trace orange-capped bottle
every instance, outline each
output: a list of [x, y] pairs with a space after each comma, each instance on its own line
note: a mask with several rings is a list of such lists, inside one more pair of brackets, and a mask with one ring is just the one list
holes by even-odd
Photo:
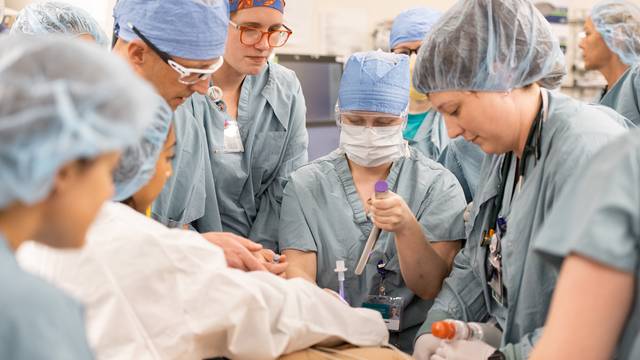
[[457, 320], [442, 320], [432, 324], [432, 335], [441, 339], [448, 340], [483, 340], [483, 336], [484, 332], [482, 328], [482, 324], [476, 323], [469, 323]]

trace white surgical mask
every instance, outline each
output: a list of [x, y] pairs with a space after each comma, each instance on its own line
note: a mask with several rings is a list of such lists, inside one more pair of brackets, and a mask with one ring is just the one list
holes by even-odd
[[365, 167], [375, 167], [387, 163], [391, 163], [403, 157], [408, 156], [408, 146], [403, 137], [402, 131], [403, 125], [382, 127], [375, 127], [371, 128], [367, 127], [341, 124], [340, 147], [346, 154], [349, 159], [359, 165]]

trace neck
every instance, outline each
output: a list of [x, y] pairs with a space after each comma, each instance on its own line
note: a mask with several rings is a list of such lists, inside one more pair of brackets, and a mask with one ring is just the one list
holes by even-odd
[[599, 70], [605, 78], [607, 82], [608, 89], [611, 89], [622, 76], [629, 67], [629, 65], [624, 64], [616, 55], [613, 60]]
[[35, 208], [14, 204], [0, 211], [0, 235], [4, 237], [8, 243], [10, 249], [15, 252], [23, 242], [32, 239], [37, 232], [40, 216], [39, 212]]
[[359, 165], [352, 161], [347, 158], [348, 162], [354, 181], [357, 179], [368, 180], [381, 180], [386, 179], [391, 169], [392, 163], [389, 163], [374, 167], [364, 167]]
[[409, 106], [409, 113], [412, 114], [417, 114], [424, 113], [430, 110], [432, 106], [429, 100], [411, 100]]
[[212, 76], [213, 82], [216, 86], [220, 87], [224, 92], [239, 92], [246, 75], [239, 72], [230, 65], [225, 61], [219, 70], [215, 72]]
[[519, 114], [520, 120], [520, 126], [516, 143], [516, 145], [513, 150], [518, 158], [521, 158], [532, 126], [540, 111], [542, 104], [542, 96], [540, 90], [540, 88], [536, 83], [528, 88], [516, 90], [520, 92], [516, 96], [520, 97], [522, 101], [518, 101], [518, 108], [521, 109]]

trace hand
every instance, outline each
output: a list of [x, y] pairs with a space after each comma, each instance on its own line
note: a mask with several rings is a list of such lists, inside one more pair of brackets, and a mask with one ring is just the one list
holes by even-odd
[[462, 340], [457, 340], [455, 341], [442, 341], [435, 354], [431, 358], [431, 360], [486, 360], [495, 352], [495, 348], [479, 340], [470, 341]]
[[435, 353], [438, 348], [443, 341], [436, 337], [431, 334], [422, 334], [416, 341], [414, 349], [413, 357], [418, 360], [430, 360]]
[[229, 267], [247, 271], [268, 271], [264, 264], [253, 254], [262, 250], [262, 245], [255, 243], [250, 240], [244, 238], [230, 233], [218, 232], [211, 232], [201, 234], [205, 239], [221, 248], [224, 252], [225, 257]]
[[264, 265], [267, 270], [273, 274], [284, 278], [286, 275], [285, 273], [288, 266], [287, 260], [285, 255], [279, 255], [279, 261], [275, 263], [274, 259], [276, 258], [276, 253], [268, 249], [263, 249], [253, 253], [254, 256]]
[[408, 228], [408, 224], [412, 222], [417, 222], [415, 216], [409, 208], [404, 200], [398, 195], [392, 192], [388, 192], [383, 199], [370, 199], [370, 210], [373, 223], [380, 229], [386, 231], [395, 233], [404, 230]]

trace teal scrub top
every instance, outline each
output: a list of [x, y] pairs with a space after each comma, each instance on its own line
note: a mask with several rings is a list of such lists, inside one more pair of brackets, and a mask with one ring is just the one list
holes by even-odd
[[[535, 249], [559, 268], [562, 259], [571, 253], [575, 253], [612, 268], [635, 275], [637, 280], [640, 276], [640, 130], [633, 130], [629, 133], [613, 142], [595, 156], [590, 164], [576, 176], [559, 199], [549, 219], [535, 241]], [[636, 280], [633, 305], [617, 347], [616, 359], [640, 359], [640, 282]], [[594, 309], [594, 311], [606, 311], [606, 309]]]
[[238, 125], [244, 149], [244, 153], [227, 153], [223, 151], [224, 123], [231, 118], [208, 97], [195, 94], [175, 112], [175, 124], [177, 145], [173, 176], [166, 185], [162, 193], [153, 205], [153, 217], [171, 227], [189, 224], [198, 232], [223, 231], [230, 232], [256, 241], [271, 249], [276, 249], [277, 231], [284, 182], [291, 172], [308, 161], [308, 138], [305, 125], [306, 107], [300, 84], [294, 72], [277, 64], [269, 63], [259, 75], [246, 77], [242, 85], [238, 107]]
[[405, 128], [403, 131], [403, 137], [408, 141], [413, 139], [421, 125], [422, 125], [425, 118], [429, 111], [415, 114], [408, 114], [407, 123]]
[[413, 137], [409, 139], [407, 138], [409, 145], [419, 150], [428, 158], [433, 160], [437, 160], [441, 153], [447, 146], [449, 143], [449, 138], [444, 120], [441, 114], [434, 110], [429, 111], [421, 122]]
[[629, 68], [615, 84], [600, 99], [599, 104], [610, 107], [627, 118], [637, 126], [640, 126], [640, 100], [638, 92], [640, 89], [640, 65], [636, 64]]
[[[373, 225], [367, 216], [356, 189], [347, 160], [342, 151], [337, 150], [293, 172], [285, 189], [280, 222], [280, 248], [316, 252], [317, 258], [317, 284], [322, 288], [338, 289], [337, 275], [333, 270], [336, 266], [336, 260], [344, 260], [347, 268], [345, 286], [347, 300], [353, 306], [361, 306], [367, 295], [378, 294], [380, 275], [377, 271], [377, 264], [381, 259], [386, 265], [387, 274], [384, 285], [388, 296], [403, 297], [404, 305], [399, 336], [392, 338], [401, 349], [410, 353], [414, 336], [432, 302], [420, 299], [407, 288], [402, 277], [393, 234], [382, 231], [363, 274], [358, 276], [353, 273]], [[400, 159], [393, 164], [387, 179], [391, 190], [403, 198], [422, 226], [425, 234], [433, 242], [464, 239], [463, 214], [465, 203], [462, 191], [454, 176], [440, 165], [424, 156], [415, 149], [411, 149], [409, 157]]]
[[535, 156], [529, 158], [521, 191], [514, 190], [515, 158], [510, 165], [501, 215], [507, 218], [507, 234], [502, 239], [502, 265], [507, 305], [503, 307], [493, 299], [485, 271], [487, 250], [481, 243], [484, 230], [495, 227], [489, 219], [501, 181], [501, 167], [506, 155], [487, 155], [483, 164], [478, 189], [471, 212], [471, 220], [466, 224], [467, 242], [465, 248], [455, 257], [452, 274], [444, 281], [442, 289], [435, 301], [419, 334], [430, 333], [433, 322], [449, 318], [471, 321], [486, 321], [493, 317], [503, 330], [502, 349], [508, 359], [526, 359], [541, 334], [557, 275], [557, 269], [545, 261], [532, 250], [532, 239], [538, 234], [552, 209], [558, 196], [576, 171], [589, 162], [593, 154], [610, 140], [626, 132], [627, 120], [607, 107], [588, 105], [556, 92], [548, 92], [548, 114], [542, 128], [539, 160], [535, 161]]
[[51, 359], [94, 359], [86, 337], [83, 312], [81, 305], [50, 284], [22, 270], [18, 264], [4, 237], [0, 234], [0, 286], [3, 290], [0, 296], [0, 359], [22, 360]]

